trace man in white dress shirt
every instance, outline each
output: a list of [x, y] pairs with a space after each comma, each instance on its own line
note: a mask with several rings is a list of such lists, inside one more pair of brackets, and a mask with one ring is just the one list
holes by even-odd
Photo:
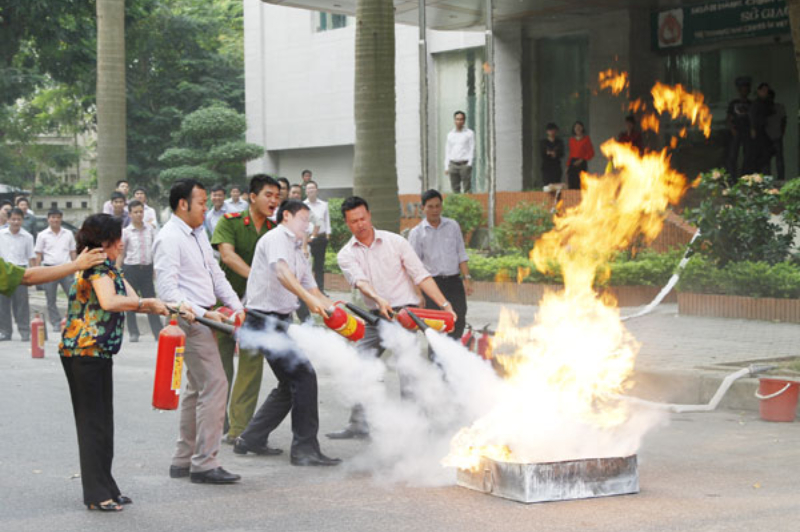
[[[178, 179], [171, 186], [169, 200], [173, 215], [159, 232], [153, 248], [157, 292], [162, 300], [180, 302], [180, 307], [190, 309], [191, 315], [201, 316], [216, 321], [223, 321], [223, 315], [213, 310], [218, 298], [225, 305], [238, 313], [244, 308], [216, 260], [204, 227], [207, 199], [205, 188], [199, 181], [192, 179]], [[179, 437], [170, 469], [170, 477], [175, 478], [190, 477], [193, 483], [227, 484], [237, 482], [242, 477], [227, 471], [220, 466], [217, 458], [220, 448], [229, 387], [214, 334], [208, 326], [182, 319], [179, 324], [187, 335], [184, 359], [188, 384], [180, 405]]]
[[[417, 307], [421, 303], [417, 287], [431, 298], [437, 306], [449, 312], [457, 319], [456, 314], [406, 239], [394, 233], [375, 229], [372, 224], [368, 204], [364, 199], [354, 196], [343, 201], [341, 208], [344, 219], [353, 236], [337, 255], [338, 264], [351, 287], [361, 290], [366, 304], [374, 314], [392, 319], [394, 313], [405, 307]], [[327, 434], [330, 439], [350, 439], [367, 437], [369, 429], [363, 408], [357, 404], [352, 410], [348, 426], [342, 430]], [[364, 337], [356, 344], [359, 351], [375, 353], [379, 357], [383, 351], [377, 326], [366, 324]]]
[[218, 183], [211, 188], [211, 202], [212, 208], [206, 213], [205, 222], [205, 227], [208, 233], [209, 238], [213, 237], [217, 223], [228, 210], [225, 201], [226, 192], [224, 187]]
[[[262, 237], [257, 243], [247, 286], [248, 307], [268, 317], [264, 318], [252, 313], [247, 314], [246, 327], [258, 331], [272, 327], [282, 336], [292, 321], [292, 315], [302, 299], [310, 310], [324, 318], [328, 317], [326, 310], [334, 304], [316, 286], [308, 261], [302, 253], [302, 243], [309, 221], [309, 207], [296, 199], [282, 202], [277, 218], [279, 226]], [[258, 410], [244, 431], [235, 441], [234, 452], [238, 454], [254, 453], [264, 455], [279, 453], [267, 446], [269, 436], [291, 411], [293, 437], [290, 459], [293, 466], [333, 466], [339, 464], [340, 460], [328, 457], [321, 453], [317, 435], [319, 426], [316, 372], [311, 363], [290, 338], [286, 335], [279, 348], [266, 345], [259, 346], [259, 351], [266, 359], [278, 381], [278, 385]]]
[[[131, 223], [122, 231], [123, 252], [117, 258], [117, 268], [124, 272], [126, 279], [141, 298], [155, 298], [155, 291], [153, 281], [153, 244], [155, 240], [156, 230], [153, 226], [144, 222], [144, 205], [138, 200], [133, 199], [128, 205]], [[135, 312], [126, 312], [130, 342], [139, 342], [139, 329]], [[163, 326], [159, 315], [152, 313], [148, 313], [148, 319], [151, 331], [156, 341]]]
[[446, 142], [444, 166], [446, 175], [449, 175], [453, 192], [458, 193], [462, 192], [467, 193], [471, 192], [472, 171], [475, 148], [474, 132], [465, 126], [466, 116], [463, 111], [456, 111], [454, 115], [455, 128], [448, 133]]
[[248, 208], [249, 204], [242, 197], [242, 189], [240, 185], [233, 184], [230, 188], [231, 197], [225, 201], [227, 212], [232, 213], [241, 212]]
[[327, 202], [318, 199], [318, 186], [315, 181], [309, 180], [306, 184], [306, 192], [307, 198], [304, 203], [308, 206], [313, 214], [315, 222], [313, 226], [309, 226], [308, 244], [309, 244], [311, 258], [313, 259], [313, 271], [316, 282], [320, 290], [324, 292], [324, 276], [325, 256], [328, 244], [328, 236], [330, 233], [330, 216]]
[[155, 209], [149, 206], [148, 203], [147, 193], [145, 189], [139, 186], [134, 192], [134, 199], [140, 201], [144, 206], [144, 217], [143, 219], [144, 223], [148, 224], [158, 230], [159, 226]]
[[[0, 231], [0, 255], [7, 262], [25, 268], [35, 265], [34, 239], [31, 234], [22, 228], [24, 214], [21, 209], [15, 208], [10, 211], [8, 226]], [[12, 331], [12, 309], [15, 322], [22, 341], [30, 341], [30, 323], [28, 290], [27, 286], [19, 285], [10, 297], [0, 295], [0, 341], [6, 341], [11, 339]]]
[[[48, 213], [48, 221], [49, 227], [38, 234], [34, 250], [37, 257], [37, 266], [51, 266], [60, 265], [75, 260], [76, 256], [76, 244], [74, 236], [71, 231], [62, 228], [62, 212], [57, 209], [51, 209]], [[48, 318], [53, 331], [59, 332], [62, 317], [56, 304], [58, 287], [61, 286], [67, 296], [73, 281], [73, 276], [66, 276], [56, 281], [50, 282], [44, 285], [47, 302]]]

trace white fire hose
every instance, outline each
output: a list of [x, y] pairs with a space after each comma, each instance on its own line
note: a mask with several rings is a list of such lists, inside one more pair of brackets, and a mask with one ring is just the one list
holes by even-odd
[[[755, 376], [760, 373], [773, 369], [777, 366], [771, 365], [762, 365], [754, 364], [726, 376], [708, 404], [698, 404], [692, 405], [660, 403], [646, 400], [632, 396], [614, 395], [615, 398], [627, 401], [633, 404], [674, 413], [709, 412], [716, 409], [724, 396], [736, 380], [745, 377]], [[763, 399], [767, 399], [778, 395], [787, 389], [789, 385], [787, 385], [785, 389], [770, 396], [764, 396]], [[757, 392], [756, 397], [761, 398]]]
[[678, 265], [676, 270], [663, 288], [649, 304], [638, 312], [632, 315], [622, 317], [621, 320], [625, 321], [643, 316], [652, 312], [663, 300], [675, 286], [680, 279], [680, 275], [690, 259], [690, 252], [692, 243], [701, 235], [699, 228], [695, 233], [687, 246], [686, 250], [682, 259]]

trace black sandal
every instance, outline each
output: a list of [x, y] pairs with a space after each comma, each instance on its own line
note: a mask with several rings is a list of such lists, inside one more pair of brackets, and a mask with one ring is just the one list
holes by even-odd
[[124, 495], [120, 495], [114, 499], [118, 504], [125, 505], [132, 504], [133, 500], [129, 497]]
[[116, 512], [124, 510], [120, 503], [113, 501], [108, 501], [106, 502], [96, 504], [92, 503], [86, 505], [88, 510], [96, 511], [111, 512]]

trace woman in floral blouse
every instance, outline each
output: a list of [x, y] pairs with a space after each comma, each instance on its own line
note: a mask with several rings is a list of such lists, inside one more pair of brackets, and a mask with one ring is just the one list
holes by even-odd
[[108, 255], [106, 261], [94, 267], [77, 272], [68, 297], [67, 325], [63, 332], [59, 350], [70, 390], [77, 430], [84, 501], [90, 510], [113, 511], [123, 510], [121, 505], [131, 503], [131, 499], [121, 494], [111, 473], [114, 445], [112, 358], [119, 350], [122, 344], [125, 310], [167, 315], [166, 305], [157, 299], [140, 299], [114, 264], [122, 249], [122, 222], [106, 214], [95, 214], [86, 219], [77, 235], [77, 250], [100, 248]]

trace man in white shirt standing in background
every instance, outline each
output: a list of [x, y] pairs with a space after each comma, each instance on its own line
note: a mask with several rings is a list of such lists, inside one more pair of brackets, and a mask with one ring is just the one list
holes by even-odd
[[445, 150], [445, 175], [449, 175], [452, 189], [456, 193], [469, 193], [471, 189], [472, 170], [475, 147], [474, 132], [465, 126], [466, 116], [463, 111], [455, 111], [454, 116], [455, 128], [448, 133]]
[[[35, 265], [34, 240], [31, 234], [22, 228], [24, 213], [20, 208], [15, 208], [10, 211], [8, 222], [8, 226], [0, 231], [0, 256], [7, 262], [24, 268]], [[11, 340], [12, 332], [12, 325], [11, 316], [13, 307], [13, 315], [22, 341], [30, 341], [30, 319], [29, 310], [28, 287], [20, 284], [9, 298], [0, 294], [0, 341], [6, 341]]]
[[224, 202], [228, 213], [232, 213], [241, 212], [248, 208], [249, 204], [245, 200], [241, 199], [241, 193], [242, 189], [240, 185], [231, 185], [230, 191], [231, 197]]
[[225, 214], [229, 212], [226, 202], [225, 197], [226, 194], [225, 189], [222, 185], [218, 184], [212, 187], [210, 196], [212, 208], [207, 211], [204, 224], [210, 238], [213, 236], [217, 223], [222, 217]]
[[[37, 266], [51, 266], [60, 265], [75, 260], [76, 256], [76, 243], [72, 232], [61, 227], [63, 214], [59, 209], [51, 209], [47, 216], [49, 227], [38, 234], [36, 239], [35, 250], [37, 258]], [[55, 281], [51, 282], [44, 285], [47, 302], [48, 317], [53, 331], [59, 332], [62, 317], [57, 307], [56, 300], [58, 286], [62, 287], [67, 296], [73, 280], [72, 276], [67, 276]]]
[[148, 205], [147, 197], [147, 193], [145, 189], [139, 186], [134, 192], [134, 199], [142, 203], [144, 207], [144, 216], [143, 220], [145, 224], [151, 225], [154, 228], [158, 230], [159, 226], [155, 209]]
[[[154, 272], [152, 247], [156, 236], [156, 231], [153, 226], [144, 222], [144, 205], [138, 200], [132, 200], [128, 205], [131, 222], [122, 232], [123, 251], [117, 259], [117, 268], [123, 271], [126, 279], [142, 298], [155, 298], [155, 291], [153, 280]], [[139, 342], [139, 330], [135, 311], [126, 313], [129, 334], [131, 342]], [[160, 318], [157, 314], [149, 313], [148, 319], [151, 330], [156, 342], [163, 325]]]
[[324, 276], [325, 256], [328, 243], [328, 235], [330, 232], [330, 216], [327, 202], [318, 199], [318, 186], [315, 181], [309, 180], [306, 184], [306, 192], [307, 198], [304, 203], [307, 205], [313, 214], [314, 223], [313, 228], [309, 226], [310, 233], [308, 240], [310, 250], [310, 254], [313, 260], [313, 272], [316, 283], [320, 290], [324, 292]]

